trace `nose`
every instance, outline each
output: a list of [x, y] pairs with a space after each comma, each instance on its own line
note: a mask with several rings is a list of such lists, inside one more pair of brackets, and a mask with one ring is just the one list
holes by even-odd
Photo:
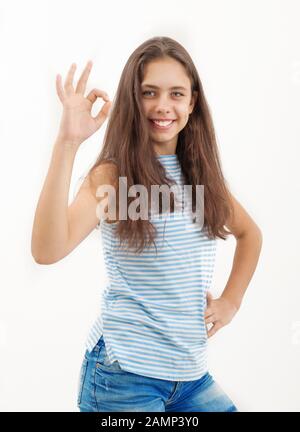
[[171, 110], [170, 107], [169, 103], [168, 98], [167, 96], [161, 95], [158, 100], [157, 103], [156, 107], [156, 111], [159, 113], [170, 113]]

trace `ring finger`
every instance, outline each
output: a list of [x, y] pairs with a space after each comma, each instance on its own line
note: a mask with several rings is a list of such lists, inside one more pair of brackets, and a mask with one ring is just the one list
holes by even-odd
[[72, 63], [72, 64], [67, 75], [64, 86], [66, 93], [68, 94], [72, 92], [74, 92], [73, 84], [73, 80], [76, 68], [76, 64], [74, 63]]

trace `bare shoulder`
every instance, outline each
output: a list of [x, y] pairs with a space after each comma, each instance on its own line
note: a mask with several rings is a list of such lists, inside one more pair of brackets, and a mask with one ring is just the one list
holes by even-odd
[[118, 170], [117, 165], [113, 162], [109, 161], [105, 161], [100, 164], [93, 169], [89, 174], [86, 179], [86, 185], [90, 190], [90, 191], [96, 199], [96, 192], [98, 187], [102, 185], [108, 184], [114, 186], [116, 186], [118, 182]]
[[102, 200], [96, 196], [97, 186], [104, 184], [115, 184], [117, 173], [117, 167], [114, 163], [106, 162], [102, 163], [89, 172], [85, 178], [75, 198], [68, 208], [68, 230], [69, 234], [68, 241], [60, 258], [67, 255], [85, 239], [94, 228], [99, 224], [99, 220], [97, 211], [98, 203]]

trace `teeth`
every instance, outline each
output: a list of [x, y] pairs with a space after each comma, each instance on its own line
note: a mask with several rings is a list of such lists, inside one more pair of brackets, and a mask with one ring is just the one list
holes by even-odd
[[171, 124], [172, 123], [172, 119], [171, 121], [163, 121], [153, 120], [155, 124], [159, 125], [160, 126], [167, 126]]

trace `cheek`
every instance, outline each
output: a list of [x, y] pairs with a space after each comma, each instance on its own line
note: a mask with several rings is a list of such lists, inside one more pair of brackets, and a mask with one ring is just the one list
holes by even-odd
[[151, 102], [149, 101], [144, 101], [146, 100], [142, 101], [142, 103], [143, 109], [146, 114], [151, 111]]
[[188, 121], [189, 117], [189, 109], [188, 105], [184, 105], [180, 107], [178, 107], [178, 112], [177, 110], [179, 117], [180, 117], [182, 122], [186, 123]]

